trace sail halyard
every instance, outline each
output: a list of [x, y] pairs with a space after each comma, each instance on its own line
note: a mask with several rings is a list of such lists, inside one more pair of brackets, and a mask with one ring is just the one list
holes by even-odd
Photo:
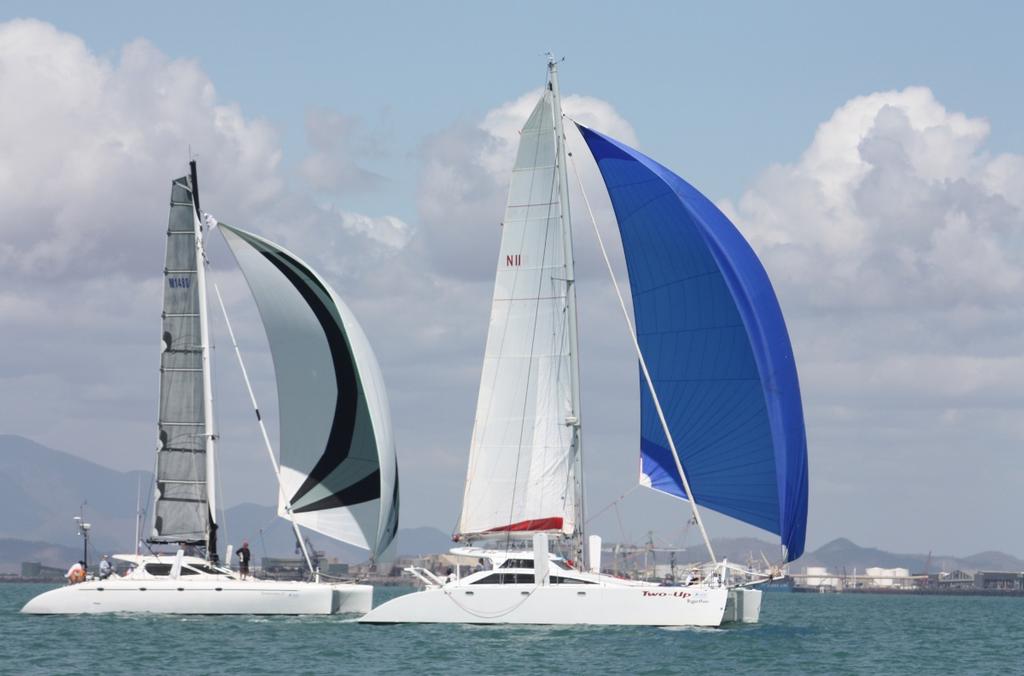
[[575, 560], [582, 562], [585, 538], [582, 429], [580, 398], [580, 382], [578, 320], [576, 299], [572, 224], [568, 194], [567, 167], [567, 154], [558, 80], [558, 61], [549, 53], [548, 58], [549, 84], [556, 142], [557, 188], [562, 233], [566, 291], [566, 317], [568, 330], [571, 395], [570, 414], [564, 422], [573, 432], [572, 444], [574, 467], [573, 474], [575, 498], [575, 530], [572, 536], [574, 541]]

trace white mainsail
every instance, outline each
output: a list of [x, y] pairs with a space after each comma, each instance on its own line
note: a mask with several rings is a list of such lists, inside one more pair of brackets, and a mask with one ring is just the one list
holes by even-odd
[[389, 406], [379, 366], [368, 339], [348, 307], [316, 272], [292, 253], [266, 239], [222, 223], [218, 226], [234, 255], [255, 298], [268, 339], [277, 381], [280, 428], [280, 515], [327, 536], [370, 550], [375, 558], [385, 551], [396, 535], [398, 516], [398, 475]]
[[503, 226], [494, 293], [458, 535], [462, 537], [507, 532], [559, 531], [573, 535], [579, 527], [579, 438], [575, 351], [575, 308], [567, 208], [559, 140], [560, 118], [555, 116], [557, 91], [549, 84], [523, 128], [513, 171]]

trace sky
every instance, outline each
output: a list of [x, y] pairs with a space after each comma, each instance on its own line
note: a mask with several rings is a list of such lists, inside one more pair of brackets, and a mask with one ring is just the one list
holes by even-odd
[[[316, 267], [350, 303], [374, 345], [389, 389], [402, 476], [402, 525], [453, 529], [458, 518], [507, 183], [518, 133], [545, 79], [545, 51], [564, 56], [560, 77], [566, 114], [642, 149], [701, 189], [732, 218], [762, 259], [778, 293], [795, 348], [807, 424], [810, 471], [809, 549], [841, 536], [890, 550], [966, 554], [993, 548], [1024, 556], [1018, 488], [1024, 484], [1024, 380], [1022, 288], [1024, 277], [1024, 105], [1018, 37], [1024, 6], [1011, 3], [672, 3], [313, 3], [287, 8], [270, 4], [9, 3], [0, 8], [0, 385], [0, 428], [118, 469], [151, 469], [154, 457], [161, 280], [170, 180], [184, 173], [190, 152], [199, 161], [203, 206], [217, 217], [282, 243]], [[574, 195], [589, 526], [609, 540], [697, 543], [683, 503], [635, 487], [637, 471], [637, 377], [630, 344], [578, 196]], [[275, 488], [220, 316], [213, 315], [222, 502], [274, 502]], [[264, 411], [274, 409], [273, 372], [254, 305], [222, 242], [213, 239], [210, 276], [223, 291]], [[615, 223], [592, 164], [579, 152], [580, 168], [601, 229], [614, 244]], [[712, 514], [706, 518], [713, 536], [768, 535]], [[625, 280], [621, 251], [612, 251], [617, 272]]]

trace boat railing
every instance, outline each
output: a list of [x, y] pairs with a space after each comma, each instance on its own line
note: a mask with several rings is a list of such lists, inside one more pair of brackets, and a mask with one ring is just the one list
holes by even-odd
[[781, 577], [781, 575], [776, 575], [774, 571], [768, 572], [759, 571], [748, 567], [730, 563], [725, 558], [723, 560], [706, 566], [704, 580], [712, 586], [736, 587], [749, 586], [765, 583]]
[[404, 571], [412, 575], [425, 584], [428, 588], [437, 587], [443, 587], [445, 582], [430, 570], [422, 567], [412, 566], [404, 568]]

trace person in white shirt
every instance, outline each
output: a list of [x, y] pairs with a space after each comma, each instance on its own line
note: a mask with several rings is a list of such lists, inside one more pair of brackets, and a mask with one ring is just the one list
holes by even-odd
[[113, 571], [107, 555], [103, 555], [102, 559], [99, 565], [99, 577], [101, 580], [105, 579], [109, 577]]

